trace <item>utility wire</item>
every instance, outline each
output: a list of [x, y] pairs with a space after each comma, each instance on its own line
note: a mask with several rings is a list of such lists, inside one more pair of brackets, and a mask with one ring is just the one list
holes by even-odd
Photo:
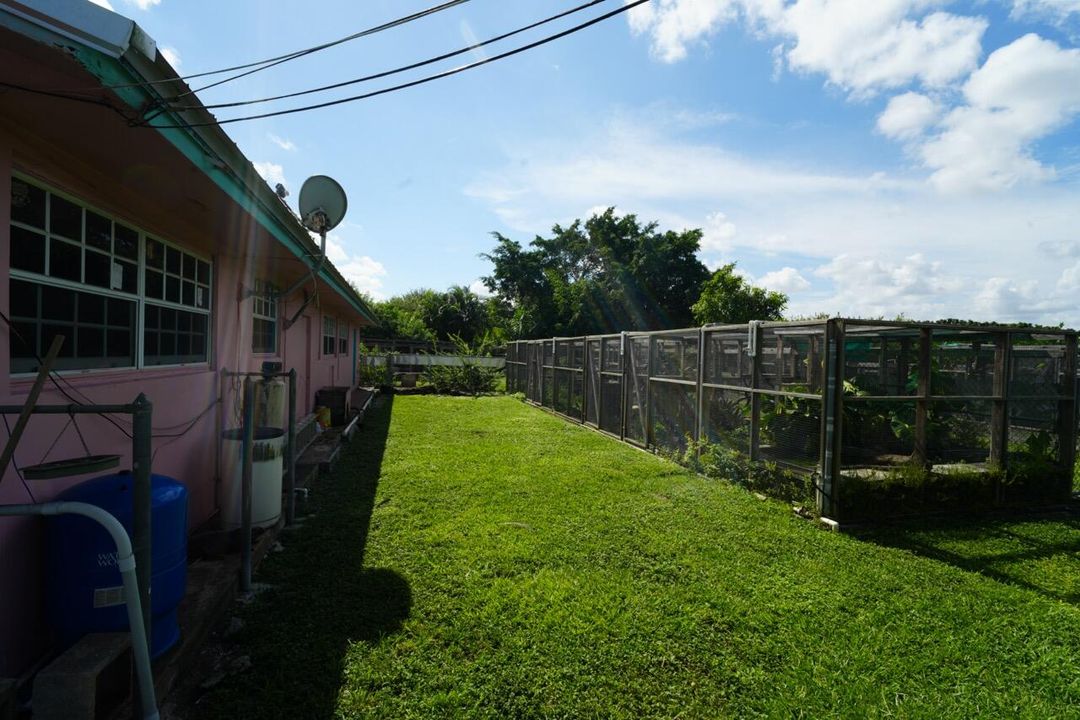
[[[359, 38], [399, 26], [465, 3], [470, 0], [451, 0], [399, 18], [349, 35], [329, 42], [277, 56], [224, 68], [157, 80], [107, 85], [103, 88], [112, 90], [160, 85], [179, 81], [183, 81], [254, 68], [253, 72], [257, 72], [275, 65], [346, 43]], [[192, 92], [197, 92], [248, 74], [245, 73], [232, 78], [227, 78]]]
[[82, 95], [75, 95], [64, 92], [31, 87], [5, 81], [0, 81], [0, 87], [16, 90], [28, 93], [89, 104], [105, 108], [119, 115], [130, 125], [135, 124], [135, 120], [121, 109], [111, 103], [107, 98]]
[[555, 34], [503, 53], [439, 73], [405, 83], [358, 95], [295, 108], [209, 122], [144, 125], [157, 129], [181, 129], [213, 126], [292, 114], [339, 105], [366, 99], [417, 86], [448, 77], [519, 54], [573, 34], [630, 10], [650, 0], [634, 0], [614, 10]]
[[605, 0], [591, 0], [580, 5], [530, 24], [460, 49], [407, 65], [370, 75], [332, 84], [296, 92], [252, 100], [196, 106], [187, 105], [170, 107], [170, 110], [216, 109], [263, 103], [322, 92], [386, 77], [429, 65], [482, 48], [563, 18], [607, 1]]
[[353, 34], [341, 39], [303, 50], [287, 56], [268, 61], [263, 65], [214, 82], [194, 90], [189, 90], [173, 99], [176, 100], [270, 68], [353, 40], [387, 30], [439, 12], [464, 3], [470, 0], [452, 0], [441, 4]]

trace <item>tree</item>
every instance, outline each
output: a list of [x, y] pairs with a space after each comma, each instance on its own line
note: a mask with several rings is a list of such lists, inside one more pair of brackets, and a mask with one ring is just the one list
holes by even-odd
[[781, 320], [788, 301], [788, 296], [781, 292], [771, 291], [748, 284], [744, 278], [735, 273], [735, 263], [731, 263], [716, 270], [702, 288], [699, 299], [693, 306], [693, 315], [697, 324], [720, 323], [738, 324], [754, 320]]
[[691, 307], [709, 273], [697, 257], [702, 234], [700, 230], [659, 232], [655, 222], [642, 225], [634, 215], [617, 216], [611, 207], [604, 212], [565, 227], [555, 225], [549, 238], [537, 236], [526, 250], [517, 242], [495, 232], [496, 248], [483, 256], [494, 264], [493, 274], [483, 280], [490, 290], [511, 308], [511, 337], [599, 334], [628, 330], [651, 330], [690, 326], [693, 320]]

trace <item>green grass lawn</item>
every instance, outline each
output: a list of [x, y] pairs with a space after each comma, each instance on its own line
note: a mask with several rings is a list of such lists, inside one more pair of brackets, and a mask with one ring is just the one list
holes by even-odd
[[1075, 555], [1080, 532], [1074, 522], [1005, 524], [1006, 535], [960, 537], [929, 527], [915, 543], [899, 529], [875, 542], [816, 529], [778, 502], [764, 502], [726, 483], [694, 476], [675, 465], [507, 398], [398, 397], [374, 412], [332, 478], [319, 481], [310, 504], [315, 515], [282, 539], [287, 549], [265, 561], [257, 580], [275, 585], [245, 611], [246, 627], [236, 639], [253, 667], [219, 685], [198, 704], [202, 718], [640, 718], [790, 717], [1080, 718], [1080, 623]]

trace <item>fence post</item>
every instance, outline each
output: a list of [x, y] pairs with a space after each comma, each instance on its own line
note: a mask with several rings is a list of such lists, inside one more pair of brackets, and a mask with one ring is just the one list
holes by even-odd
[[1077, 336], [1073, 334], [1065, 335], [1065, 350], [1064, 367], [1062, 368], [1061, 395], [1058, 405], [1058, 426], [1059, 462], [1064, 471], [1060, 491], [1062, 499], [1068, 500], [1072, 493], [1073, 475], [1076, 451], [1076, 411], [1074, 387], [1076, 380], [1077, 358]]
[[815, 493], [816, 504], [819, 515], [841, 521], [839, 510], [840, 473], [841, 463], [845, 329], [842, 321], [833, 319], [826, 324], [825, 357], [823, 400], [821, 470], [821, 481]]
[[1007, 332], [996, 333], [995, 340], [992, 393], [995, 397], [992, 407], [990, 437], [990, 463], [1003, 470], [1007, 461], [1008, 427], [1008, 371], [1011, 353], [1011, 334]]
[[914, 449], [912, 459], [917, 465], [926, 466], [928, 451], [927, 447], [929, 402], [932, 391], [931, 378], [931, 357], [932, 331], [928, 328], [920, 328], [920, 332], [918, 356], [918, 397], [916, 403], [915, 434]]
[[620, 440], [625, 441], [629, 399], [628, 368], [628, 358], [627, 335], [625, 331], [620, 332], [620, 363], [622, 375], [621, 392], [621, 409]]
[[751, 407], [749, 460], [754, 461], [759, 460], [760, 450], [760, 431], [761, 397], [757, 390], [760, 386], [761, 366], [760, 362], [762, 333], [759, 321], [751, 321], [748, 325], [748, 337], [754, 351], [751, 357]]
[[706, 337], [704, 327], [699, 327], [698, 332], [698, 363], [696, 383], [696, 408], [695, 427], [696, 455], [700, 454], [701, 444], [703, 437], [703, 415], [704, 409], [703, 386], [706, 363]]
[[645, 447], [655, 447], [655, 439], [653, 429], [652, 379], [653, 359], [655, 344], [655, 337], [651, 332], [648, 336], [648, 346], [646, 362], [646, 385], [645, 392], [646, 414], [645, 412], [646, 422], [645, 435], [644, 439]]

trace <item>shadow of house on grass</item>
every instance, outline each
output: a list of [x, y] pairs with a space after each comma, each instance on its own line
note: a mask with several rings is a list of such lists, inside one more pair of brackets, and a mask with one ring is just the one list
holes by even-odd
[[392, 569], [364, 567], [364, 555], [391, 415], [392, 396], [382, 396], [381, 405], [371, 412], [331, 476], [314, 483], [309, 513], [301, 528], [282, 535], [283, 551], [270, 556], [261, 569], [256, 581], [272, 585], [243, 613], [244, 629], [235, 636], [235, 654], [250, 657], [250, 669], [224, 680], [196, 704], [192, 718], [309, 718], [319, 720], [334, 717], [350, 645], [361, 642], [373, 643], [399, 630], [410, 612], [412, 601], [409, 583]]
[[854, 534], [860, 539], [877, 544], [907, 550], [998, 581], [1023, 587], [1048, 597], [1080, 606], [1080, 515], [1070, 514], [1050, 517], [921, 520], [867, 529]]

